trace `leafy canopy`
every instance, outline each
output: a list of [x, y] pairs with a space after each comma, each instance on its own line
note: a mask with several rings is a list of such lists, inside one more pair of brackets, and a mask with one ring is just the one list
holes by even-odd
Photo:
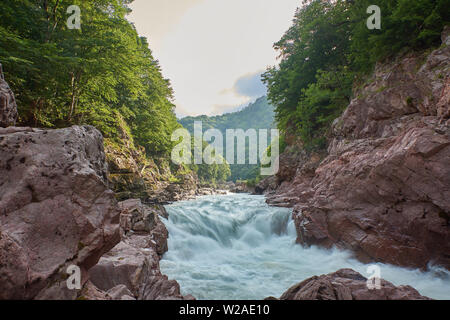
[[[303, 0], [303, 6], [297, 10], [292, 26], [274, 46], [279, 53], [281, 61], [279, 65], [269, 68], [262, 77], [269, 89], [268, 99], [274, 104], [279, 129], [286, 134], [299, 135], [307, 150], [322, 149], [326, 146], [326, 134], [331, 122], [341, 114], [352, 97], [352, 85], [360, 81], [367, 73], [372, 71], [375, 63], [406, 50], [419, 50], [440, 44], [440, 34], [444, 25], [449, 24], [450, 18], [450, 0], [334, 0]], [[382, 30], [369, 30], [366, 23], [368, 18], [367, 9], [371, 5], [377, 5], [381, 8]]]
[[[173, 111], [172, 92], [169, 81], [163, 78], [158, 62], [153, 57], [146, 38], [139, 37], [133, 25], [125, 17], [131, 10], [127, 7], [133, 0], [1, 0], [0, 5], [0, 59], [11, 86], [17, 96], [21, 124], [46, 127], [60, 127], [76, 124], [90, 124], [96, 126], [108, 138], [119, 140], [119, 114], [124, 119], [134, 137], [136, 142], [145, 147], [148, 154], [161, 156], [169, 154], [173, 144], [170, 139], [173, 130], [179, 126]], [[70, 15], [66, 11], [73, 3], [81, 8], [81, 30], [71, 30], [66, 27], [66, 22]]]

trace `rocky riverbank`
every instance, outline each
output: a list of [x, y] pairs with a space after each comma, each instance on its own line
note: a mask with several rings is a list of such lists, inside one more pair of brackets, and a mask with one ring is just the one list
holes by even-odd
[[[0, 169], [2, 178], [0, 188], [0, 299], [192, 299], [192, 297], [182, 297], [177, 281], [170, 281], [159, 271], [159, 259], [167, 250], [167, 231], [158, 216], [167, 214], [161, 205], [143, 206], [140, 200], [128, 200], [117, 204], [114, 193], [108, 188], [107, 171], [102, 136], [95, 128], [75, 126], [67, 129], [49, 130], [10, 127], [0, 130]], [[72, 265], [81, 268], [83, 290], [68, 290], [66, 281], [68, 277], [67, 270]]]
[[[288, 289], [279, 299], [280, 300], [431, 300], [421, 295], [413, 288], [409, 286], [401, 286], [397, 287], [387, 281], [380, 279], [379, 288], [368, 289], [368, 279], [364, 277], [356, 271], [349, 269], [342, 269], [336, 272], [326, 275], [317, 276], [307, 279], [296, 285]], [[278, 300], [270, 296], [267, 300]]]
[[[93, 285], [114, 300], [193, 300], [193, 296], [181, 296], [179, 284], [173, 280], [168, 280], [167, 276], [162, 275], [159, 266], [159, 260], [168, 249], [167, 243], [168, 231], [161, 221], [160, 216], [168, 218], [166, 210], [161, 205], [147, 206], [143, 205], [139, 199], [131, 199], [118, 204], [121, 209], [120, 226], [121, 242], [109, 252], [102, 257], [96, 266], [89, 271], [89, 278]], [[88, 293], [83, 298], [90, 298]]]
[[68, 290], [66, 283], [68, 266], [74, 265], [81, 268], [84, 284], [87, 280], [87, 271], [95, 265], [101, 256], [113, 248], [120, 240], [118, 224], [120, 215], [120, 211], [113, 193], [107, 186], [107, 172], [102, 135], [92, 127], [74, 127], [57, 130], [46, 130], [10, 127], [0, 131], [0, 299], [76, 299], [77, 292]]
[[450, 63], [450, 28], [446, 27], [442, 35], [442, 46], [430, 53], [409, 53], [390, 62], [377, 65], [375, 72], [364, 87], [356, 89], [355, 97], [342, 116], [334, 122], [328, 152], [321, 154], [308, 154], [302, 150], [301, 143], [292, 141], [280, 160], [280, 171], [278, 175], [262, 181], [256, 190], [267, 195], [267, 201], [272, 205], [293, 207], [298, 237], [296, 242], [306, 245], [335, 246], [352, 250], [360, 260], [385, 262], [400, 266], [425, 268], [431, 263], [450, 268]]
[[[3, 77], [0, 67], [0, 270], [0, 299], [55, 299], [59, 300], [90, 299], [193, 299], [181, 295], [177, 282], [168, 280], [159, 270], [159, 259], [167, 249], [167, 231], [158, 216], [167, 214], [161, 205], [144, 206], [139, 199], [118, 203], [113, 191], [104, 148], [104, 141], [100, 132], [91, 126], [75, 126], [63, 129], [49, 130], [9, 126], [16, 124], [17, 108], [13, 94]], [[68, 268], [75, 266], [81, 269], [81, 290], [72, 290], [67, 287]]]

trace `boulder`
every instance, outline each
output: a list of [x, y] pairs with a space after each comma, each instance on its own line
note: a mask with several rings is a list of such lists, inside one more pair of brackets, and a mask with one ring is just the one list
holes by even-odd
[[167, 244], [168, 232], [165, 226], [160, 220], [160, 216], [168, 217], [164, 207], [157, 205], [145, 205], [138, 199], [130, 199], [119, 203], [121, 209], [120, 226], [121, 242], [101, 258], [98, 264], [90, 270], [89, 277], [93, 284], [102, 291], [106, 292], [115, 300], [129, 300], [133, 299], [142, 300], [176, 300], [193, 299], [193, 297], [181, 295], [179, 284], [161, 273], [159, 263], [161, 257], [168, 249]]
[[158, 268], [159, 257], [150, 250], [146, 252], [130, 245], [122, 241], [109, 252], [102, 257], [97, 265], [90, 270], [90, 278], [93, 284], [102, 291], [108, 291], [119, 285], [124, 285], [132, 292], [133, 296], [138, 297], [140, 292], [140, 288], [149, 276]]
[[[421, 295], [413, 288], [409, 286], [395, 286], [390, 282], [380, 279], [380, 288], [369, 289], [367, 283], [367, 279], [355, 271], [350, 269], [342, 269], [338, 271], [327, 275], [315, 276], [304, 281], [288, 289], [280, 298], [280, 300], [432, 300]], [[272, 297], [267, 299], [275, 299]]]
[[1, 63], [0, 66], [0, 127], [14, 126], [18, 117], [17, 106], [14, 95], [7, 82], [5, 81]]
[[91, 283], [93, 282], [87, 281], [83, 287], [83, 288], [80, 294], [78, 295], [77, 300], [100, 300], [104, 301], [109, 300], [116, 300], [108, 293], [104, 292], [100, 290]]
[[74, 126], [70, 128], [55, 130], [42, 130], [26, 128], [11, 128], [0, 130], [0, 299], [73, 299], [77, 297], [77, 290], [68, 290], [66, 284], [68, 266], [75, 265], [81, 268], [83, 284], [87, 279], [87, 271], [96, 264], [102, 255], [110, 250], [120, 241], [119, 228], [119, 209], [113, 193], [108, 187], [106, 177], [107, 173], [102, 134], [94, 128]]
[[157, 218], [157, 213], [149, 209], [149, 207], [143, 206], [141, 200], [137, 199], [130, 199], [119, 203], [122, 210], [121, 219], [121, 225], [122, 229], [126, 232], [141, 232], [148, 233], [155, 227]]

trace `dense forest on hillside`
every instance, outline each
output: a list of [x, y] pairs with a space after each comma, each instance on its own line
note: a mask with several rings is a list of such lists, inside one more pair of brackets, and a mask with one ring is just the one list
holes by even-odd
[[[179, 123], [185, 127], [192, 135], [194, 131], [194, 121], [202, 121], [203, 131], [214, 128], [220, 130], [224, 138], [226, 135], [226, 129], [241, 129], [245, 130], [252, 129], [256, 129], [254, 130], [276, 128], [276, 123], [275, 125], [273, 107], [268, 101], [265, 96], [258, 99], [240, 111], [217, 116], [207, 117], [209, 116], [187, 117], [179, 120]], [[259, 165], [254, 165], [248, 164], [248, 140], [246, 143], [246, 158], [247, 160], [245, 165], [232, 164], [230, 165], [231, 173], [230, 180], [234, 181], [255, 179], [259, 174]]]
[[[100, 129], [106, 138], [119, 139], [119, 127], [121, 123], [126, 126], [125, 130], [130, 132], [138, 144], [144, 146], [148, 154], [162, 156], [168, 154], [173, 144], [170, 140], [173, 130], [179, 126], [173, 111], [172, 92], [169, 81], [162, 77], [158, 63], [153, 57], [145, 38], [139, 37], [133, 25], [126, 20], [126, 16], [129, 11], [128, 4], [132, 1], [94, 0], [89, 1], [59, 0], [31, 1], [27, 0], [2, 0], [0, 4], [0, 60], [4, 66], [4, 70], [18, 101], [21, 125], [27, 125], [45, 127], [63, 127], [74, 124], [91, 124]], [[69, 29], [65, 23], [71, 15], [66, 10], [73, 4], [78, 5], [82, 11], [81, 29]]]
[[[409, 50], [423, 50], [440, 44], [440, 34], [443, 28], [450, 20], [450, 0], [369, 0], [347, 1], [305, 0], [302, 7], [297, 10], [292, 26], [274, 46], [279, 53], [281, 60], [280, 65], [268, 69], [263, 78], [269, 89], [268, 99], [274, 104], [279, 129], [285, 134], [293, 134], [300, 137], [306, 149], [310, 151], [324, 149], [326, 145], [328, 131], [333, 120], [339, 116], [352, 99], [353, 89], [364, 83], [366, 75], [372, 71], [376, 62]], [[381, 29], [369, 29], [366, 24], [369, 17], [367, 10], [370, 5], [378, 5], [381, 10]]]

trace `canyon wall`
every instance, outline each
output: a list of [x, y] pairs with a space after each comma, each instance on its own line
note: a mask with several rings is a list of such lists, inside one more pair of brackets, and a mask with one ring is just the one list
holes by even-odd
[[191, 172], [184, 172], [183, 168], [171, 169], [169, 160], [164, 158], [157, 158], [153, 159], [147, 156], [144, 148], [136, 145], [132, 137], [123, 126], [118, 128], [120, 141], [115, 141], [111, 139], [105, 139], [105, 150], [107, 163], [109, 168], [108, 179], [111, 183], [111, 187], [114, 191], [119, 201], [134, 198], [142, 199], [146, 203], [167, 203], [194, 197], [198, 189], [198, 179], [195, 173]]
[[355, 90], [355, 97], [341, 117], [334, 122], [328, 151], [325, 155], [317, 154], [306, 154], [301, 148], [301, 144], [292, 143], [280, 160], [281, 168], [277, 176], [266, 179], [256, 189], [265, 193], [270, 204], [293, 207], [299, 243], [307, 245], [336, 246], [353, 251], [361, 261], [379, 261], [402, 266], [426, 268], [430, 264], [438, 264], [450, 268], [450, 49], [450, 28], [446, 27], [442, 36], [443, 45], [435, 51], [420, 54], [412, 52], [385, 63], [378, 64], [373, 75], [364, 86]]

